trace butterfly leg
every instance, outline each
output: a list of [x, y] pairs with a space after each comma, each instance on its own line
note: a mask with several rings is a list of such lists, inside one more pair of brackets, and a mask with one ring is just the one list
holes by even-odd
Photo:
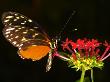
[[51, 51], [50, 49], [49, 54], [46, 67], [46, 72], [47, 72], [51, 69], [52, 61], [52, 49]]

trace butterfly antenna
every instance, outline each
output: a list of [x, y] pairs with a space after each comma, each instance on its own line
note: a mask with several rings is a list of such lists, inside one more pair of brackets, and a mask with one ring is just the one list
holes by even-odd
[[76, 12], [77, 11], [73, 11], [72, 13], [66, 22], [58, 35], [58, 37], [59, 35], [61, 39], [61, 35], [64, 30], [67, 26], [68, 22], [69, 23], [73, 16]]

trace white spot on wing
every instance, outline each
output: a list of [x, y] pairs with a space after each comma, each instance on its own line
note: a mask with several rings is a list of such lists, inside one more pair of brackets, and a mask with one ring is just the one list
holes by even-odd
[[7, 39], [9, 36], [10, 35], [6, 35]]
[[12, 23], [9, 23], [9, 25], [12, 25]]
[[19, 44], [15, 45], [18, 47], [19, 47]]
[[33, 34], [36, 35], [38, 35], [38, 33]]
[[14, 38], [9, 38], [12, 40]]
[[24, 37], [20, 40], [22, 41], [26, 41], [28, 40]]
[[17, 19], [12, 20], [15, 21], [17, 21]]
[[34, 31], [34, 29], [29, 29], [32, 31]]
[[8, 22], [10, 20], [4, 20], [4, 22]]
[[20, 28], [22, 27], [18, 28], [19, 30], [23, 28]]
[[19, 16], [22, 18], [24, 18], [24, 16]]
[[15, 36], [15, 38], [18, 38], [20, 36]]
[[8, 16], [5, 18], [13, 18], [13, 16]]
[[11, 41], [11, 39], [7, 39], [10, 41]]
[[8, 28], [10, 29], [6, 29], [6, 31], [14, 30], [16, 28]]
[[18, 42], [15, 41], [11, 43], [15, 44], [14, 45]]
[[26, 23], [21, 23], [23, 25]]
[[23, 32], [23, 34], [27, 34], [27, 32]]
[[9, 34], [11, 32], [9, 31], [4, 34]]
[[31, 37], [35, 38], [38, 34], [39, 33], [36, 33]]
[[13, 34], [10, 34], [10, 36], [13, 36]]
[[20, 27], [18, 26], [13, 26], [16, 27]]
[[34, 27], [36, 29], [39, 27]]
[[16, 12], [15, 16], [19, 15], [17, 14]]
[[18, 32], [20, 30], [15, 30], [15, 32]]
[[22, 27], [20, 28], [24, 28], [26, 27]]
[[30, 19], [27, 21], [32, 22], [32, 20]]
[[16, 17], [16, 19], [20, 19], [20, 17]]
[[20, 47], [24, 45], [22, 44], [20, 44]]

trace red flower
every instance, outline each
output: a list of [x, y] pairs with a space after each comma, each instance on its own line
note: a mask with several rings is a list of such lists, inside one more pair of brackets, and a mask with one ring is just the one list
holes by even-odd
[[[73, 40], [68, 40], [68, 37], [65, 42], [64, 41], [62, 45], [63, 47], [63, 51], [65, 49], [69, 50], [72, 54], [72, 56], [76, 61], [77, 57], [91, 57], [95, 56], [97, 59], [102, 61], [109, 57], [110, 55], [110, 53], [108, 56], [107, 53], [110, 49], [110, 46], [106, 40], [105, 43], [103, 45], [107, 47], [103, 54], [101, 56], [99, 55], [100, 51], [100, 49], [99, 48], [102, 43], [101, 44], [98, 40], [94, 39], [91, 40], [86, 38], [81, 40], [82, 39], [79, 39], [75, 42], [71, 41]], [[79, 56], [76, 56], [77, 55]]]
[[84, 40], [78, 39], [76, 43], [77, 45], [78, 50], [83, 49], [84, 49], [85, 43], [84, 45]]
[[67, 37], [65, 42], [62, 42], [64, 43], [60, 45], [63, 47], [63, 50], [68, 49], [68, 45], [71, 43], [71, 39], [70, 41]]
[[94, 49], [100, 45], [101, 43], [98, 42], [98, 40], [92, 39], [91, 44], [92, 42], [91, 47]]
[[72, 47], [73, 50], [77, 48], [77, 44], [76, 43], [71, 41], [70, 43]]
[[90, 49], [92, 44], [91, 41], [87, 41], [86, 43], [85, 41], [85, 48], [84, 46], [85, 50], [89, 50]]

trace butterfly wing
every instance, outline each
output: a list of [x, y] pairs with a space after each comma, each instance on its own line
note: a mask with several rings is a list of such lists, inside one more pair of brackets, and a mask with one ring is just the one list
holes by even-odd
[[50, 40], [48, 38], [47, 34], [41, 29], [39, 25], [30, 19], [23, 15], [19, 13], [13, 12], [8, 12], [4, 13], [2, 17], [2, 21], [4, 25], [5, 26], [3, 30], [3, 34], [5, 37], [13, 46], [18, 47], [19, 51], [18, 52], [21, 57], [24, 58], [35, 60], [38, 60], [47, 55], [47, 54], [50, 50], [49, 44]]

